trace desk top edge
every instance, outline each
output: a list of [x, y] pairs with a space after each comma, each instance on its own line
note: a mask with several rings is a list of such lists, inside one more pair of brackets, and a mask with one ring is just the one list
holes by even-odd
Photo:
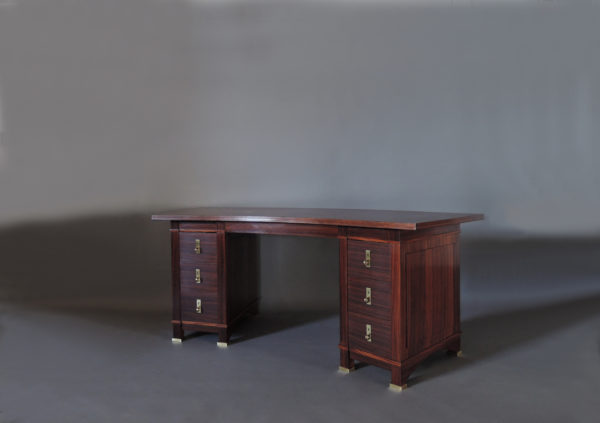
[[388, 229], [415, 230], [438, 226], [458, 224], [484, 219], [484, 214], [478, 214], [408, 211], [353, 209], [297, 208], [269, 208], [247, 207], [204, 207], [171, 211], [153, 215], [152, 220], [208, 222], [237, 222], [260, 223], [287, 223], [357, 227]]

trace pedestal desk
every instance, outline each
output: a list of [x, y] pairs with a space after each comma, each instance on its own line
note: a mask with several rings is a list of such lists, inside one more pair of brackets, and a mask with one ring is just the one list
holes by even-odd
[[196, 208], [153, 215], [153, 219], [170, 221], [172, 253], [173, 342], [182, 342], [186, 330], [218, 333], [218, 345], [226, 348], [234, 324], [244, 316], [258, 311], [258, 235], [265, 234], [337, 238], [339, 242], [340, 354], [340, 370], [348, 372], [354, 369], [355, 361], [361, 361], [391, 370], [390, 388], [400, 390], [407, 386], [407, 379], [417, 364], [433, 352], [444, 349], [459, 356], [460, 346], [459, 224], [484, 219], [482, 214], [468, 214], [377, 210], [277, 208]]

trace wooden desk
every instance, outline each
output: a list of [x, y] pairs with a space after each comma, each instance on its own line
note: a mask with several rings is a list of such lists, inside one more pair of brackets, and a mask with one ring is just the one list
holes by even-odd
[[391, 388], [400, 390], [406, 387], [408, 377], [418, 363], [435, 351], [444, 349], [460, 355], [459, 224], [484, 219], [482, 214], [465, 214], [374, 210], [247, 208], [198, 208], [153, 215], [153, 219], [171, 221], [173, 313], [173, 342], [181, 342], [185, 331], [217, 332], [219, 346], [227, 347], [232, 326], [246, 314], [258, 312], [257, 234], [267, 234], [338, 238], [339, 242], [340, 328], [340, 371], [353, 371], [355, 361], [362, 361], [391, 370]]

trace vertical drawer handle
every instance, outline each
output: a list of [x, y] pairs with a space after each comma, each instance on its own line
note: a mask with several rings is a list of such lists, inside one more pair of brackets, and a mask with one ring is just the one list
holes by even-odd
[[202, 283], [201, 274], [201, 270], [199, 269], [195, 269], [195, 282], [199, 284], [200, 283]]
[[371, 266], [371, 251], [369, 250], [365, 250], [365, 258], [363, 261], [363, 263], [366, 268], [370, 268]]
[[201, 314], [202, 314], [202, 301], [201, 299], [197, 299], [196, 302], [196, 313]]
[[202, 250], [201, 251], [200, 239], [196, 239], [195, 242], [195, 248], [194, 250], [196, 254], [200, 254]]
[[372, 305], [371, 290], [371, 288], [370, 287], [366, 287], [366, 292], [365, 297], [363, 300], [366, 305]]
[[366, 324], [365, 333], [365, 340], [368, 342], [372, 342], [372, 329], [371, 324]]

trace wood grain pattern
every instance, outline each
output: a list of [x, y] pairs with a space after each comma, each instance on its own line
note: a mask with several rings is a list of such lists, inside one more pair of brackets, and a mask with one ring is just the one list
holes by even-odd
[[348, 331], [347, 322], [348, 300], [347, 262], [347, 246], [348, 240], [347, 240], [345, 228], [341, 228], [339, 234], [339, 283], [340, 291], [339, 289], [340, 307], [340, 345], [348, 349]]
[[454, 333], [455, 323], [455, 307], [454, 254], [454, 243], [448, 245], [407, 253], [405, 257], [406, 265], [406, 276], [408, 303], [407, 317], [408, 321], [408, 357], [414, 355]]
[[249, 222], [314, 224], [368, 228], [414, 230], [461, 223], [483, 219], [483, 214], [446, 213], [409, 211], [346, 209], [296, 208], [201, 207], [167, 212], [153, 215], [151, 219], [158, 220], [183, 221], [190, 222], [198, 221], [213, 222]]
[[[228, 300], [229, 296], [229, 283], [227, 269], [226, 241], [225, 224], [220, 222], [217, 225], [216, 243], [217, 259], [217, 266], [218, 278], [220, 282], [218, 288], [219, 320], [220, 323], [227, 325], [228, 322], [229, 304]], [[224, 336], [228, 339], [229, 331], [225, 330], [218, 333], [221, 340]], [[228, 342], [226, 341], [218, 341], [221, 342]]]
[[401, 362], [396, 362], [393, 360], [382, 357], [369, 352], [357, 349], [353, 349], [350, 353], [351, 359], [366, 363], [387, 369], [391, 369], [397, 366], [401, 366]]
[[[180, 284], [182, 288], [208, 288], [216, 292], [218, 285], [218, 275], [216, 261], [207, 263], [203, 261], [195, 265], [180, 265]], [[200, 284], [196, 280], [196, 269], [200, 269]]]
[[338, 237], [338, 228], [335, 226], [312, 224], [314, 225], [299, 224], [265, 223], [247, 222], [226, 222], [226, 229], [228, 233], [246, 233], [253, 234], [276, 235], [308, 236], [311, 237]]
[[460, 226], [456, 224], [437, 226], [416, 231], [397, 231], [400, 240], [404, 242], [408, 241], [428, 238], [433, 236], [451, 232], [460, 232]]
[[[387, 281], [359, 279], [354, 279], [350, 278], [348, 281], [348, 311], [365, 316], [370, 316], [389, 321], [391, 320], [391, 283]], [[366, 304], [364, 300], [367, 287], [371, 288], [371, 305]]]
[[[194, 322], [219, 323], [219, 300], [216, 293], [203, 292], [198, 290], [188, 289], [183, 289], [181, 292], [181, 310], [182, 320]], [[200, 314], [196, 312], [196, 300], [198, 299], [202, 300], [202, 313]]]
[[392, 305], [391, 316], [392, 342], [392, 360], [400, 361], [404, 356], [405, 351], [403, 341], [406, 335], [405, 329], [404, 298], [402, 270], [401, 244], [398, 242], [392, 243], [392, 265], [391, 272], [392, 288], [390, 293], [390, 297]]
[[179, 226], [179, 230], [183, 232], [189, 231], [198, 232], [216, 232], [218, 224], [214, 223], [184, 222], [180, 222]]
[[[180, 266], [192, 266], [200, 264], [204, 264], [208, 266], [216, 268], [217, 262], [217, 233], [189, 232], [180, 232], [179, 237], [179, 246]], [[200, 241], [201, 252], [198, 254], [195, 252], [196, 240]]]
[[[458, 237], [453, 249], [453, 260], [454, 282], [454, 317], [453, 315], [454, 323], [454, 333], [461, 333], [460, 298], [460, 246]], [[460, 338], [458, 341], [458, 347], [455, 351], [460, 351]]]
[[[382, 320], [372, 317], [368, 317], [350, 312], [348, 315], [349, 339], [349, 346], [350, 350], [359, 350], [369, 352], [373, 354], [387, 359], [391, 359], [391, 325], [390, 321]], [[372, 329], [372, 341], [368, 342], [365, 338], [366, 328], [366, 324], [370, 324]]]
[[[336, 237], [339, 241], [340, 333], [340, 367], [353, 369], [356, 359], [391, 370], [391, 383], [403, 386], [417, 365], [429, 355], [442, 348], [455, 353], [460, 349], [460, 290], [459, 223], [482, 219], [483, 215], [365, 210], [203, 208], [152, 217], [159, 220], [171, 220], [173, 316], [173, 337], [183, 338], [184, 331], [216, 332], [220, 342], [228, 342], [233, 325], [246, 314], [257, 312], [260, 289], [258, 269], [259, 259], [257, 234], [269, 234], [320, 237]], [[371, 288], [371, 306], [364, 303], [365, 287]], [[365, 250], [371, 250], [371, 268], [364, 266]], [[372, 329], [371, 343], [365, 339], [365, 327], [369, 323]], [[195, 269], [201, 269], [202, 283], [196, 284]], [[196, 313], [196, 301], [199, 297], [202, 301], [202, 314]], [[201, 253], [194, 252], [196, 239], [200, 239]]]
[[179, 249], [179, 222], [171, 222], [170, 234], [171, 236], [171, 275], [172, 297], [172, 320], [173, 338], [180, 339], [184, 339], [184, 331], [181, 322], [180, 284]]
[[362, 228], [354, 227], [347, 227], [347, 233], [349, 238], [370, 241], [398, 241], [400, 237], [400, 231], [395, 230], [383, 229]]
[[[391, 282], [391, 245], [388, 243], [348, 239], [348, 277], [355, 280], [366, 279]], [[370, 250], [371, 254], [371, 267], [367, 268], [364, 264], [366, 250]]]

